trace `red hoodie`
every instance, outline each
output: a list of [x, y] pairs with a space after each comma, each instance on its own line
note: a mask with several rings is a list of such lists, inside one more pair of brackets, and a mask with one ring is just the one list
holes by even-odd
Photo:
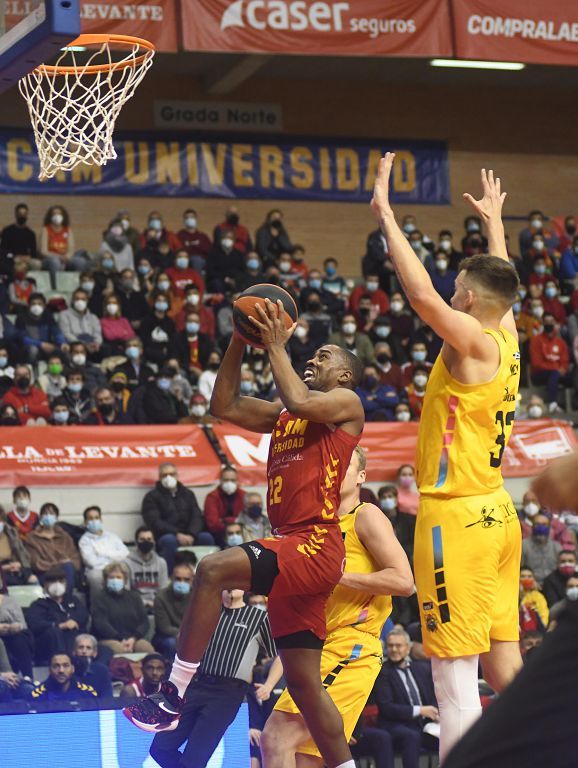
[[2, 401], [3, 405], [11, 405], [17, 410], [21, 424], [26, 425], [29, 420], [42, 417], [48, 420], [52, 414], [48, 402], [47, 396], [39, 387], [31, 386], [27, 394], [15, 386], [12, 386], [5, 395]]
[[532, 371], [547, 370], [553, 371], [561, 369], [567, 373], [569, 362], [569, 353], [568, 348], [564, 340], [557, 333], [552, 336], [543, 332], [531, 338], [530, 343], [530, 359]]

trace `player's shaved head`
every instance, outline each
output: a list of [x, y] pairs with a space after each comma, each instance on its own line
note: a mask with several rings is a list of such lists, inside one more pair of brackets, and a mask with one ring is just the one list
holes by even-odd
[[333, 347], [338, 350], [343, 366], [351, 375], [347, 385], [350, 389], [354, 389], [360, 385], [363, 376], [364, 368], [363, 364], [357, 355], [346, 349], [341, 347]]
[[460, 273], [464, 273], [464, 284], [475, 293], [483, 303], [494, 303], [505, 311], [510, 308], [516, 299], [519, 286], [519, 279], [515, 269], [510, 263], [500, 258], [483, 254], [477, 254], [464, 259], [460, 264]]

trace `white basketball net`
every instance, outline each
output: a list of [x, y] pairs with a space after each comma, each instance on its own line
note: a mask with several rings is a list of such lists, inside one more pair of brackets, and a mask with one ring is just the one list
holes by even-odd
[[[136, 42], [130, 50], [112, 50], [108, 41], [104, 41], [97, 50], [82, 54], [83, 62], [78, 62], [79, 52], [66, 48], [54, 66], [60, 68], [66, 67], [66, 73], [58, 72], [42, 64], [20, 80], [19, 89], [27, 102], [40, 161], [40, 181], [51, 178], [59, 171], [69, 171], [81, 164], [95, 164], [100, 166], [117, 157], [112, 138], [116, 120], [124, 104], [130, 99], [152, 63], [154, 50], [143, 50]], [[100, 71], [90, 70], [96, 65], [107, 65]]]

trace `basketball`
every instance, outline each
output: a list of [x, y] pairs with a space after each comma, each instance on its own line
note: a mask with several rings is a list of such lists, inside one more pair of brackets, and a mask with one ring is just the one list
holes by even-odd
[[261, 320], [256, 310], [256, 305], [261, 305], [265, 310], [265, 298], [275, 303], [280, 299], [286, 312], [285, 318], [288, 329], [297, 320], [298, 314], [297, 306], [289, 293], [281, 287], [271, 284], [257, 284], [246, 289], [233, 304], [233, 320], [236, 331], [246, 343], [254, 347], [263, 348], [259, 329], [254, 326], [248, 318], [252, 317]]

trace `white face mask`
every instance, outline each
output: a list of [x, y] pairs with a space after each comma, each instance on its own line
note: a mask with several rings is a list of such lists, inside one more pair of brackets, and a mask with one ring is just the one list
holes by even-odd
[[400, 313], [403, 309], [403, 303], [399, 301], [395, 301], [391, 302], [391, 311]]
[[531, 311], [533, 316], [537, 318], [541, 318], [544, 313], [544, 309], [541, 305], [537, 305], [532, 307]]
[[177, 484], [177, 478], [172, 475], [166, 475], [160, 481], [162, 486], [167, 489], [171, 490], [176, 488]]
[[523, 508], [526, 515], [530, 517], [534, 517], [540, 510], [539, 505], [534, 502], [528, 502]]
[[443, 259], [439, 259], [436, 263], [437, 268], [441, 271], [445, 271], [447, 268], [448, 264], [447, 260]]
[[64, 595], [66, 591], [66, 587], [65, 584], [59, 581], [55, 581], [48, 585], [47, 589], [47, 593], [52, 597], [60, 597]]
[[119, 308], [117, 304], [108, 304], [106, 308], [109, 315], [115, 315], [119, 312]]
[[76, 300], [73, 305], [75, 310], [81, 313], [85, 311], [87, 307], [87, 302], [84, 300]]
[[379, 287], [379, 283], [377, 282], [366, 282], [366, 287], [369, 292], [375, 292]]
[[300, 339], [302, 339], [306, 337], [307, 333], [307, 331], [305, 327], [301, 326], [297, 326], [294, 332], [295, 336]]
[[224, 249], [229, 250], [227, 249], [232, 249], [233, 245], [233, 240], [229, 238], [226, 238], [221, 240], [222, 245]]
[[15, 504], [17, 509], [20, 510], [28, 510], [30, 504], [30, 500], [28, 498], [24, 497], [20, 497], [16, 499]]
[[344, 335], [354, 335], [356, 331], [356, 327], [355, 323], [344, 323], [342, 327], [342, 331]]
[[409, 411], [402, 411], [397, 413], [396, 417], [397, 421], [404, 422], [409, 422], [411, 415]]
[[414, 383], [417, 387], [422, 388], [426, 386], [428, 380], [427, 376], [422, 374], [419, 374], [414, 377]]
[[450, 252], [452, 249], [452, 241], [447, 239], [442, 239], [439, 244], [440, 249], [445, 251], [446, 252]]
[[384, 497], [380, 502], [380, 506], [382, 510], [387, 511], [393, 511], [396, 507], [397, 503], [395, 498], [391, 497]]
[[39, 304], [35, 304], [30, 306], [30, 312], [33, 316], [38, 317], [44, 312], [44, 306]]
[[197, 306], [199, 304], [200, 298], [199, 294], [193, 293], [189, 294], [186, 298], [186, 302], [189, 304], [193, 306]]
[[193, 405], [191, 408], [191, 414], [196, 417], [199, 418], [203, 417], [206, 413], [206, 407], [203, 405], [197, 404], [199, 405]]
[[58, 213], [52, 215], [51, 220], [54, 225], [57, 226], [61, 225], [63, 222], [63, 215]]
[[185, 218], [184, 223], [185, 223], [185, 227], [192, 229], [196, 228], [197, 223], [197, 219], [193, 216], [189, 216]]
[[234, 481], [223, 481], [221, 484], [221, 488], [226, 495], [231, 495], [235, 493], [237, 489], [237, 483]]
[[85, 365], [86, 361], [86, 356], [83, 354], [76, 354], [72, 356], [72, 362], [73, 362], [75, 366], [79, 366], [80, 367]]
[[537, 405], [533, 405], [528, 408], [528, 417], [535, 419], [541, 418], [543, 414], [543, 410], [541, 406]]

